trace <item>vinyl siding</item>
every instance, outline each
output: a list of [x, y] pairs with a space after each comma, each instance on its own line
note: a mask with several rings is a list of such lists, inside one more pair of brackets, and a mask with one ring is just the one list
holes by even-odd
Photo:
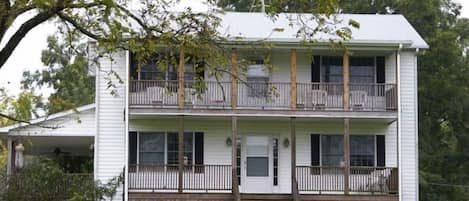
[[93, 110], [83, 111], [84, 112], [69, 115], [55, 119], [46, 120], [39, 125], [49, 127], [54, 127], [54, 129], [41, 127], [32, 125], [27, 126], [15, 129], [9, 132], [9, 135], [28, 136], [90, 136], [94, 136], [96, 131], [95, 126], [95, 113], [94, 108]]
[[[109, 72], [114, 71], [121, 79], [125, 79], [126, 65], [126, 60], [125, 51], [114, 54], [112, 62], [110, 58], [101, 58], [97, 79], [97, 106], [97, 134], [95, 140], [95, 174], [97, 179], [105, 183], [123, 172], [125, 161], [125, 127], [124, 118], [125, 98], [126, 94], [124, 84], [126, 83], [120, 83], [116, 76]], [[122, 200], [122, 187], [119, 187], [116, 195], [113, 200]], [[108, 88], [108, 84], [109, 78], [116, 87], [112, 87]], [[115, 90], [116, 94], [112, 96], [111, 91]]]
[[[290, 139], [289, 119], [277, 119], [265, 120], [251, 118], [247, 119], [240, 118], [238, 124], [239, 136], [254, 135], [266, 135], [279, 138], [279, 185], [273, 188], [273, 193], [290, 193], [291, 187], [290, 172], [291, 146], [285, 147], [283, 143], [285, 139]], [[204, 164], [231, 164], [231, 147], [225, 144], [227, 138], [231, 137], [231, 120], [226, 118], [224, 119], [215, 119], [217, 118], [203, 119], [187, 118], [184, 123], [185, 131], [200, 131], [204, 132]], [[306, 120], [298, 118], [296, 126], [297, 138], [297, 165], [311, 165], [310, 142], [310, 134], [314, 133], [323, 134], [343, 134], [343, 121], [337, 121], [312, 119]], [[395, 127], [389, 126], [385, 123], [353, 122], [352, 120], [351, 129], [352, 135], [357, 134], [386, 135], [386, 165], [390, 167], [395, 167], [396, 157], [396, 146], [395, 141], [387, 139], [395, 139]], [[178, 120], [175, 118], [156, 118], [154, 119], [135, 119], [130, 121], [129, 131], [178, 131]], [[242, 185], [240, 191], [244, 191]]]
[[401, 129], [401, 148], [400, 152], [401, 158], [400, 170], [401, 174], [401, 199], [407, 201], [418, 200], [418, 159], [417, 155], [418, 151], [417, 127], [417, 107], [416, 103], [417, 99], [417, 84], [416, 69], [417, 65], [415, 52], [401, 52], [401, 65], [400, 76], [401, 90], [400, 94], [401, 106], [401, 117], [400, 121]]

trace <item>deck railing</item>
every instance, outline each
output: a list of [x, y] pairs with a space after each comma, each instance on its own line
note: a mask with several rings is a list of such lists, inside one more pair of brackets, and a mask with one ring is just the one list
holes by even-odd
[[[392, 194], [398, 192], [398, 175], [397, 168], [377, 167], [351, 167], [350, 171], [349, 184], [350, 192], [359, 193], [373, 193]], [[331, 167], [309, 166], [296, 166], [298, 187], [299, 191], [321, 194], [325, 192], [344, 193], [344, 167]]]
[[[290, 96], [291, 89], [289, 82], [239, 82], [237, 92], [238, 96], [237, 101], [237, 108], [242, 109], [273, 110], [290, 110], [291, 105]], [[152, 80], [133, 80], [130, 85], [130, 106], [135, 107], [148, 107], [177, 108], [178, 104], [177, 96], [178, 86], [178, 81]], [[343, 111], [343, 83], [297, 83], [297, 110]], [[392, 111], [397, 109], [397, 90], [395, 84], [358, 84], [350, 83], [350, 109], [353, 111]], [[221, 82], [211, 81], [197, 82], [187, 81], [184, 90], [185, 96], [184, 105], [189, 108], [214, 109], [227, 109], [231, 108], [231, 82]]]
[[[178, 181], [179, 173], [177, 165], [129, 165], [129, 190], [178, 190]], [[183, 174], [183, 185], [182, 183], [183, 190], [202, 190], [206, 191], [211, 190], [216, 190], [231, 191], [231, 165], [189, 165], [184, 167], [182, 174]]]

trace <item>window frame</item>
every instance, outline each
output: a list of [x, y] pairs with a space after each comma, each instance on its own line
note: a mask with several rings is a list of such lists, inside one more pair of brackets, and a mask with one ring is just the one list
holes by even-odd
[[[371, 166], [353, 166], [351, 165], [352, 161], [350, 159], [350, 166], [353, 167], [378, 167], [377, 164], [378, 160], [377, 159], [378, 156], [377, 151], [376, 140], [377, 142], [377, 136], [376, 134], [370, 135], [372, 134], [359, 134], [355, 135], [350, 135], [350, 139], [351, 138], [354, 136], [372, 136], [373, 138], [373, 144], [372, 142], [373, 150], [373, 165]], [[319, 163], [320, 167], [323, 167], [324, 165], [323, 158], [324, 160], [323, 153], [323, 136], [340, 136], [343, 140], [343, 135], [335, 134], [319, 134], [320, 138], [319, 136]], [[338, 166], [336, 167], [341, 167], [340, 163], [339, 165], [327, 165], [333, 167]], [[350, 145], [350, 158], [352, 150], [351, 152], [352, 147]], [[342, 151], [342, 159], [343, 157], [343, 149]]]
[[[165, 165], [177, 166], [178, 164], [179, 163], [172, 164], [168, 164], [168, 136], [170, 134], [176, 133], [177, 134], [179, 132], [165, 131], [135, 131], [137, 136], [137, 156], [136, 164], [139, 165]], [[163, 164], [151, 164], [141, 163], [140, 156], [140, 140], [141, 134], [147, 134], [150, 133], [160, 133], [164, 135], [164, 159]], [[190, 133], [192, 136], [192, 150], [190, 151], [192, 154], [191, 162], [187, 164], [190, 165], [196, 165], [195, 162], [195, 136], [198, 131], [186, 131], [183, 133]], [[183, 152], [186, 153], [186, 151]]]
[[[177, 72], [178, 68], [177, 65], [171, 64], [169, 56], [169, 52], [165, 51], [157, 54], [150, 62], [143, 64], [142, 68], [138, 71], [137, 67], [131, 69], [136, 69], [136, 78], [133, 80], [152, 80], [173, 81], [177, 81]], [[200, 61], [191, 56], [188, 56], [189, 60], [185, 64], [185, 70], [184, 74], [185, 80], [190, 81], [195, 81], [198, 79], [205, 79], [205, 72], [203, 76], [199, 76], [201, 71], [197, 69], [201, 64], [198, 64], [204, 62], [202, 58]], [[154, 71], [145, 71], [144, 68], [145, 66], [152, 65], [156, 64], [159, 59], [165, 59], [166, 69], [164, 71], [160, 71], [155, 65]], [[146, 73], [161, 74], [162, 79], [142, 79], [142, 74]], [[193, 70], [190, 71], [187, 70], [187, 66], [192, 66], [188, 68]], [[136, 62], [131, 63], [130, 65], [137, 65]], [[175, 55], [175, 59], [179, 57], [179, 55]], [[130, 56], [133, 57], [133, 55]]]
[[[362, 58], [373, 59], [373, 67], [372, 65], [373, 71], [373, 81], [372, 83], [368, 83], [352, 82], [352, 65], [350, 61], [349, 64], [350, 68], [349, 79], [351, 84], [376, 84], [378, 83], [377, 76], [377, 56], [357, 56], [349, 58]], [[340, 56], [323, 56], [321, 55], [319, 61], [320, 59], [320, 64], [319, 68], [320, 74], [320, 83], [339, 83], [343, 83], [343, 80], [341, 80], [338, 82], [332, 82], [328, 81], [326, 82], [326, 74], [325, 76], [326, 70], [326, 66], [324, 63], [325, 57], [333, 58], [337, 58], [344, 59]], [[343, 74], [341, 71], [340, 76], [343, 78]], [[338, 73], [337, 75], [333, 75], [335, 76], [339, 76], [339, 75]], [[327, 67], [331, 66], [332, 65], [327, 65]]]

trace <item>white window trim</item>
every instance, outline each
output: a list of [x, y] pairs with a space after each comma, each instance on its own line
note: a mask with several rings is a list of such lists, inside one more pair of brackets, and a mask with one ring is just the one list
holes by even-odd
[[[143, 133], [163, 133], [164, 135], [164, 165], [168, 165], [168, 133], [176, 133], [178, 132], [164, 131], [137, 131], [137, 165], [141, 164], [140, 161], [140, 134]], [[195, 163], [195, 135], [196, 131], [186, 131], [183, 133], [191, 133], [192, 135], [192, 165], [196, 164]]]

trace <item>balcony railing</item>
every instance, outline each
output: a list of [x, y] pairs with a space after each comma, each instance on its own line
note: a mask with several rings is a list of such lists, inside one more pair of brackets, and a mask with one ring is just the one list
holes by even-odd
[[[132, 190], [178, 190], [178, 181], [179, 173], [177, 165], [129, 165], [129, 189]], [[231, 165], [186, 165], [183, 170], [183, 182], [182, 186], [183, 190], [212, 190], [231, 191]]]
[[[237, 108], [242, 109], [273, 110], [291, 110], [291, 90], [289, 82], [239, 82], [237, 90]], [[397, 109], [397, 92], [395, 84], [350, 84], [349, 106], [351, 111], [392, 111]], [[138, 80], [140, 81], [131, 81], [130, 88], [130, 106], [135, 107], [148, 107], [177, 108], [178, 104], [177, 90], [178, 88], [178, 81]], [[297, 110], [343, 111], [343, 83], [297, 83]], [[231, 82], [224, 82], [206, 81], [204, 82], [186, 82], [184, 90], [185, 96], [184, 105], [188, 108], [215, 109], [227, 109], [231, 108]]]
[[[350, 170], [349, 184], [350, 192], [361, 193], [372, 193], [393, 194], [398, 193], [398, 172], [397, 168], [377, 167], [351, 167]], [[296, 168], [298, 187], [299, 191], [321, 194], [325, 192], [331, 192], [340, 193], [344, 192], [344, 167], [330, 167], [308, 166], [297, 166]]]

